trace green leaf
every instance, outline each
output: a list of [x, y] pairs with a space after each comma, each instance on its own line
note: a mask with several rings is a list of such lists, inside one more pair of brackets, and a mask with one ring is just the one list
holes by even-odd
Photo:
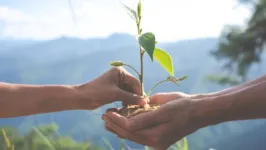
[[189, 150], [188, 145], [187, 139], [186, 136], [183, 140], [183, 145], [182, 150]]
[[109, 64], [112, 66], [119, 67], [119, 66], [123, 66], [125, 64], [123, 62], [119, 61], [113, 61]]
[[138, 13], [138, 17], [141, 18], [142, 14], [142, 7], [141, 0], [139, 0], [139, 2], [137, 8]]
[[185, 80], [188, 76], [183, 76], [183, 77], [176, 79], [179, 81]]
[[139, 43], [148, 54], [153, 62], [153, 55], [155, 47], [155, 35], [153, 33], [149, 32], [148, 32], [146, 33], [145, 33], [141, 35], [140, 36], [138, 40], [139, 40]]
[[153, 54], [156, 61], [159, 62], [160, 65], [172, 76], [174, 76], [174, 69], [172, 59], [170, 55], [166, 52], [165, 51], [158, 48], [155, 48], [154, 53], [155, 54]]
[[140, 29], [140, 35], [142, 33], [142, 29]]
[[130, 16], [131, 18], [137, 22], [138, 22], [138, 16], [136, 12], [136, 11], [122, 3], [120, 4], [125, 8], [127, 12]]

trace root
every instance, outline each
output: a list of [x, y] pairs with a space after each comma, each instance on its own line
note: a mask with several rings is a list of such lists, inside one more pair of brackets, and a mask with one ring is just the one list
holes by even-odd
[[146, 107], [142, 107], [138, 105], [132, 105], [119, 109], [117, 113], [119, 113], [119, 114], [128, 118], [130, 118], [137, 115], [148, 112], [156, 110], [161, 106], [157, 104], [151, 104]]

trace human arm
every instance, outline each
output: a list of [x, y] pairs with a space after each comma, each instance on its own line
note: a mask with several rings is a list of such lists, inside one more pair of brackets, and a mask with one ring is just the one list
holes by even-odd
[[226, 94], [237, 91], [250, 86], [255, 85], [262, 82], [266, 81], [266, 75], [263, 75], [258, 78], [248, 81], [245, 83], [238, 85], [228, 88], [215, 92], [210, 93], [206, 93], [194, 94], [190, 95], [190, 97], [196, 99], [200, 98], [213, 97], [219, 96], [225, 94]]
[[241, 120], [258, 119], [266, 118], [266, 81], [265, 81], [243, 88], [240, 90], [230, 93], [215, 97], [202, 99], [195, 101], [195, 107], [199, 107], [196, 112], [198, 120], [202, 120], [203, 125], [211, 125], [229, 121]]
[[86, 83], [74, 85], [37, 85], [15, 84], [6, 83], [0, 82], [0, 118], [14, 117], [31, 115], [36, 114], [54, 112], [68, 110], [72, 110], [85, 109], [90, 110], [95, 109], [105, 104], [120, 100], [126, 103], [134, 103], [144, 105], [145, 101], [143, 97], [137, 96], [140, 92], [140, 87], [139, 82], [124, 69], [122, 68], [113, 68], [98, 77]]
[[196, 99], [201, 99], [206, 98], [215, 97], [227, 94], [241, 90], [246, 88], [247, 87], [255, 85], [262, 82], [266, 81], [266, 75], [264, 75], [256, 79], [248, 81], [248, 82], [238, 85], [228, 88], [219, 91], [207, 93], [189, 94], [181, 92], [173, 92], [161, 93], [157, 93], [154, 95], [161, 98], [159, 99], [164, 99], [161, 101], [167, 101], [175, 99], [185, 98]]
[[76, 90], [75, 86], [67, 85], [34, 85], [18, 84], [0, 83], [0, 118], [13, 117], [29, 115], [35, 114], [44, 113], [74, 109], [78, 109], [78, 101], [75, 99], [78, 99], [79, 95], [78, 91]]
[[151, 146], [157, 150], [165, 150], [173, 144], [188, 135], [204, 127], [229, 121], [242, 120], [257, 119], [266, 118], [266, 80], [259, 83], [250, 85], [234, 91], [211, 97], [206, 97], [198, 99], [186, 98], [181, 98], [177, 100], [170, 99], [169, 95], [165, 94], [162, 95], [158, 94], [150, 98], [150, 102], [163, 105], [160, 108], [154, 111], [140, 114], [131, 118], [126, 118], [112, 111], [109, 111], [102, 116], [106, 123], [105, 125], [107, 130], [117, 135], [121, 138], [125, 138], [140, 144]]

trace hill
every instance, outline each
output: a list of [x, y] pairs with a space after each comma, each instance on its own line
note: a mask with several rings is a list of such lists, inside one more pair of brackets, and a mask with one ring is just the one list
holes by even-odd
[[[80, 39], [67, 37], [63, 37], [47, 41], [28, 41], [24, 42], [14, 41], [5, 42], [0, 40], [0, 62], [1, 66], [0, 71], [0, 80], [13, 83], [50, 84], [75, 84], [88, 81], [100, 75], [110, 68], [109, 62], [115, 60], [121, 60], [138, 68], [139, 65], [137, 45], [134, 37], [126, 34], [115, 34], [103, 39]], [[181, 91], [187, 93], [212, 92], [226, 87], [209, 83], [204, 80], [205, 76], [214, 73], [222, 73], [220, 68], [221, 62], [218, 62], [210, 56], [209, 51], [216, 47], [217, 39], [213, 38], [185, 40], [172, 43], [161, 43], [158, 46], [164, 49], [172, 55], [175, 67], [175, 72], [177, 76], [189, 75], [188, 79], [181, 83], [180, 87], [170, 84], [165, 84], [157, 88], [155, 92]], [[34, 126], [55, 122], [60, 126], [59, 132], [64, 135], [68, 134], [79, 140], [89, 139], [97, 143], [102, 143], [102, 137], [107, 137], [115, 147], [119, 142], [117, 138], [104, 130], [103, 123], [99, 116], [94, 113], [101, 114], [108, 107], [116, 107], [113, 104], [103, 107], [95, 111], [70, 111], [46, 114], [15, 118], [7, 119], [0, 119], [0, 126], [8, 125], [16, 127], [25, 132]], [[210, 127], [204, 128], [189, 136], [189, 141], [192, 149], [199, 150], [206, 147], [210, 147], [228, 138], [232, 141], [236, 140], [238, 135], [241, 135], [260, 127], [266, 129], [265, 120], [255, 120], [253, 121], [231, 122], [225, 123]], [[167, 74], [159, 64], [151, 62], [147, 56], [144, 63], [147, 70], [144, 76], [146, 90], [156, 82], [167, 77]], [[250, 74], [250, 79], [256, 78], [266, 72], [266, 62], [253, 67]], [[130, 142], [129, 147], [137, 148], [140, 146]], [[226, 148], [220, 145], [216, 146], [221, 149]], [[6, 43], [3, 47], [1, 43]], [[132, 70], [128, 70], [133, 74]]]

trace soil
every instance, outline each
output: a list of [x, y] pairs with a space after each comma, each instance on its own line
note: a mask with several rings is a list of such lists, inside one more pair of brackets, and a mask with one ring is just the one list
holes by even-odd
[[157, 104], [151, 104], [149, 105], [145, 106], [147, 107], [142, 107], [138, 105], [132, 105], [119, 109], [117, 113], [119, 113], [119, 114], [128, 118], [144, 113], [156, 110], [157, 109], [161, 106]]

